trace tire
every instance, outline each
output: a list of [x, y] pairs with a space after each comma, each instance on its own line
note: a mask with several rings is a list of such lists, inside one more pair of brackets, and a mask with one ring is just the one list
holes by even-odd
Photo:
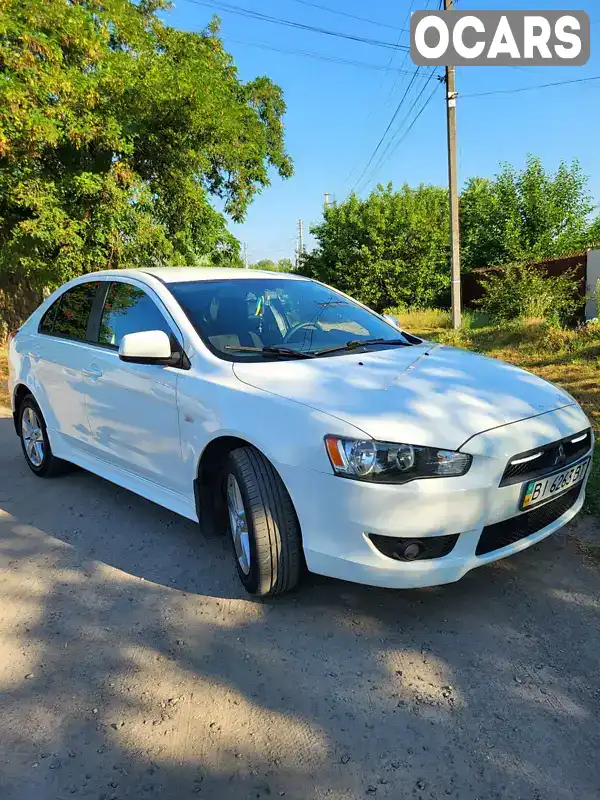
[[[46, 425], [41, 411], [33, 396], [29, 394], [23, 400], [18, 411], [18, 432], [27, 465], [36, 476], [45, 478], [52, 477], [65, 473], [72, 466], [67, 462], [57, 458], [53, 455], [47, 433]], [[27, 438], [26, 430], [34, 436], [35, 444], [31, 444], [32, 436]]]
[[[233, 548], [238, 576], [248, 593], [261, 597], [274, 596], [293, 589], [298, 583], [303, 563], [300, 528], [294, 508], [288, 493], [281, 479], [269, 461], [257, 450], [251, 447], [243, 447], [232, 451], [229, 455], [224, 475], [224, 493], [227, 512], [227, 525]], [[241, 519], [236, 513], [241, 501], [244, 519], [238, 528], [237, 547], [234, 529]], [[232, 504], [236, 491], [236, 485], [239, 492], [236, 503]], [[244, 526], [247, 532], [244, 541]]]

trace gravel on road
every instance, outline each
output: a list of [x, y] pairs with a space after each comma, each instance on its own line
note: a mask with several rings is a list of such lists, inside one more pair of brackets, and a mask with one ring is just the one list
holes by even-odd
[[227, 540], [203, 536], [198, 526], [83, 471], [45, 482], [34, 477], [25, 466], [10, 418], [0, 415], [0, 799], [5, 800], [65, 800], [73, 797], [97, 800], [210, 798], [216, 800], [284, 797], [288, 800], [349, 800], [361, 797], [480, 800], [596, 800], [600, 795], [600, 571], [573, 537], [573, 526], [512, 559], [472, 572], [457, 585], [400, 593], [309, 576], [297, 592], [268, 602], [247, 597], [238, 583]]

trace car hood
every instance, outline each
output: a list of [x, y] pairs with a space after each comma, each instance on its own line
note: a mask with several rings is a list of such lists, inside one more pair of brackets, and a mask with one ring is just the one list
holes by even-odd
[[419, 345], [312, 359], [233, 364], [234, 374], [246, 384], [300, 403], [353, 424], [374, 439], [458, 449], [468, 439], [477, 433], [574, 404], [574, 400], [559, 388], [527, 372], [506, 363], [461, 349], [424, 342]]

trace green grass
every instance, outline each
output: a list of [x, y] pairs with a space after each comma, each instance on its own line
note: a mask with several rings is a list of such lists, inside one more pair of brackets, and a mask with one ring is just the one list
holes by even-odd
[[[414, 332], [419, 331], [439, 331], [452, 329], [452, 320], [450, 311], [446, 309], [428, 308], [423, 309], [391, 308], [384, 312], [397, 317], [405, 328]], [[466, 310], [462, 314], [462, 327], [468, 330], [478, 329], [490, 325], [489, 315], [485, 312]]]
[[[585, 510], [594, 516], [596, 520], [600, 521], [600, 441], [595, 445], [594, 454], [594, 459], [586, 493]], [[597, 548], [597, 552], [600, 553], [600, 548]]]

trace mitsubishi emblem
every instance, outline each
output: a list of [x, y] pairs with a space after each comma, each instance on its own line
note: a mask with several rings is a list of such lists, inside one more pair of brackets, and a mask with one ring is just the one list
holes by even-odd
[[564, 447], [561, 441], [558, 446], [558, 451], [554, 463], [555, 466], [562, 464], [566, 461], [566, 455]]

